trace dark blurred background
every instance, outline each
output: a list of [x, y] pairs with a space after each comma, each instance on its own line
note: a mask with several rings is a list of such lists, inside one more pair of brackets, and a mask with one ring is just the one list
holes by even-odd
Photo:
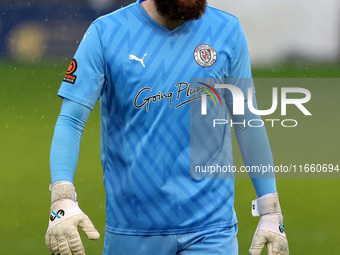
[[105, 0], [90, 0], [86, 1], [78, 0], [67, 1], [63, 0], [55, 1], [34, 0], [30, 1], [16, 0], [17, 1], [2, 0], [0, 3], [0, 58], [10, 58], [21, 61], [34, 62], [46, 57], [54, 58], [55, 57], [66, 56], [70, 57], [74, 54], [78, 44], [90, 23], [98, 17], [125, 6], [134, 1], [118, 0], [111, 1]]
[[[310, 1], [306, 0], [279, 0], [275, 1], [263, 0], [254, 1], [250, 0], [237, 1], [229, 0], [210, 0], [207, 2], [213, 6], [233, 14], [240, 18], [246, 32], [249, 43], [252, 63], [258, 65], [275, 64], [289, 61], [294, 62], [300, 61], [307, 63], [330, 62], [340, 62], [340, 4], [339, 0]], [[0, 59], [4, 58], [27, 62], [35, 62], [45, 58], [72, 57], [83, 34], [90, 23], [98, 17], [134, 2], [133, 0], [64, 0], [54, 1], [34, 0], [30, 1], [18, 0], [0, 0]]]

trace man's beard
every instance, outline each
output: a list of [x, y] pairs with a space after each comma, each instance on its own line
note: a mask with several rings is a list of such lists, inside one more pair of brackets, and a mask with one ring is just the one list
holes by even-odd
[[179, 20], [181, 19], [186, 21], [188, 20], [195, 19], [199, 19], [204, 13], [206, 9], [207, 4], [207, 0], [154, 0], [158, 12], [162, 15], [168, 16], [170, 19], [175, 20]]

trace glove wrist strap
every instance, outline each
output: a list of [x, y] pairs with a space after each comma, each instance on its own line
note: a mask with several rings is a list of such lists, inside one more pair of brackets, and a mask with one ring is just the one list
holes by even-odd
[[271, 193], [273, 194], [268, 194], [257, 199], [252, 201], [252, 214], [254, 217], [261, 216], [266, 214], [275, 213], [281, 213], [281, 208], [279, 203], [278, 194], [276, 193]]
[[74, 201], [77, 201], [75, 189], [74, 185], [70, 182], [66, 181], [60, 181], [50, 185], [51, 195], [51, 203], [53, 203], [56, 201], [63, 199], [70, 199]]

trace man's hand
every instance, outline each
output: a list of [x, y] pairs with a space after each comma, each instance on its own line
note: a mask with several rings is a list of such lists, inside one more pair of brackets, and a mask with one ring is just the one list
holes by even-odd
[[56, 255], [85, 255], [85, 251], [78, 232], [78, 227], [80, 227], [85, 233], [89, 239], [99, 239], [100, 235], [93, 225], [88, 216], [83, 213], [79, 207], [76, 197], [75, 189], [72, 183], [65, 181], [54, 183], [51, 188], [52, 194], [51, 198], [52, 202], [49, 224], [45, 238], [46, 245], [51, 254]]
[[261, 216], [260, 220], [255, 233], [253, 239], [249, 252], [250, 255], [260, 255], [265, 244], [267, 245], [267, 255], [288, 255], [289, 253], [288, 243], [285, 232], [285, 229], [283, 225], [283, 216], [282, 216], [277, 194], [268, 194], [258, 199], [253, 201], [252, 210], [253, 216]]

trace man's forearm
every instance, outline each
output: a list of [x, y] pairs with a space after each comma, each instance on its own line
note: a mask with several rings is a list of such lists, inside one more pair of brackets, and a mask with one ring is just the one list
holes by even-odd
[[[270, 165], [273, 166], [273, 159], [271, 150], [266, 130], [264, 126], [260, 127], [253, 127], [247, 126], [245, 127], [240, 125], [235, 127], [235, 133], [240, 149], [245, 166], [257, 166], [257, 167]], [[251, 173], [250, 171], [249, 175], [252, 180], [257, 196], [260, 197], [266, 194], [272, 193], [276, 193], [276, 183], [274, 173]], [[241, 122], [245, 119], [247, 123], [251, 119], [260, 119], [260, 117], [253, 114], [249, 110], [242, 116], [233, 116], [234, 122]]]
[[52, 183], [63, 180], [73, 182], [73, 178], [78, 160], [80, 143], [84, 127], [87, 119], [90, 113], [90, 109], [74, 102], [68, 100], [64, 100], [61, 112], [56, 124], [50, 154], [50, 166]]

